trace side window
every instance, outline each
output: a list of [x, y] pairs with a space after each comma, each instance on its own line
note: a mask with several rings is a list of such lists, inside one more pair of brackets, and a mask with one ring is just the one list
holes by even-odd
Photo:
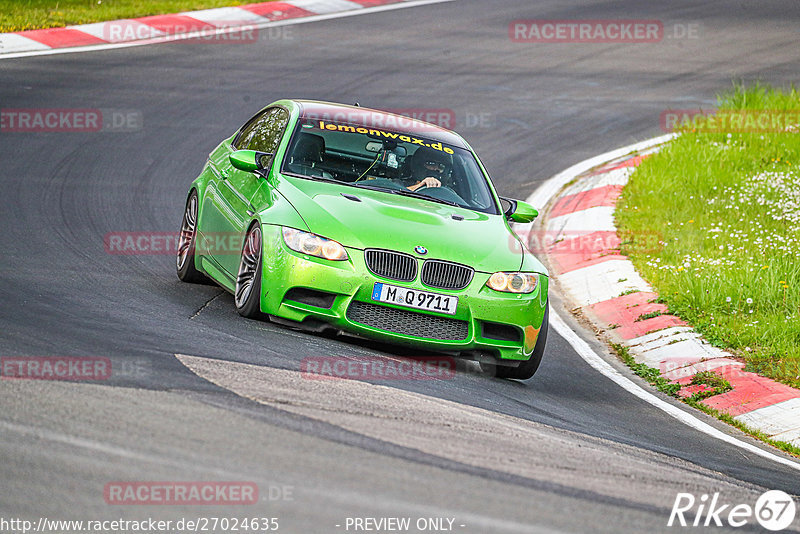
[[281, 108], [272, 108], [267, 110], [255, 119], [245, 126], [235, 144], [237, 149], [246, 149], [272, 153], [276, 151], [289, 120], [289, 115], [287, 111]]
[[246, 146], [253, 135], [255, 129], [261, 119], [272, 110], [267, 110], [250, 119], [243, 127], [232, 143], [233, 147], [237, 150], [246, 148]]

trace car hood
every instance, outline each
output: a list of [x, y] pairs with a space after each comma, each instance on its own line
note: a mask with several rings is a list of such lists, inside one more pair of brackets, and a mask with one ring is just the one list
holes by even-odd
[[[338, 241], [347, 247], [362, 249], [369, 248], [387, 249], [412, 254], [418, 245], [428, 250], [425, 258], [443, 259], [469, 265], [478, 271], [489, 272], [519, 270], [523, 262], [523, 251], [502, 215], [490, 215], [448, 205], [377, 191], [291, 177], [281, 180], [279, 190], [296, 209], [313, 233]], [[545, 272], [537, 261], [541, 272]]]

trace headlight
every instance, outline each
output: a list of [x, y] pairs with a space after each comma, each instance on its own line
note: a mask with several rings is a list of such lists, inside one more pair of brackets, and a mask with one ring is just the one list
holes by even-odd
[[538, 284], [539, 275], [535, 273], [509, 272], [495, 272], [489, 279], [486, 285], [492, 289], [497, 291], [522, 294], [534, 292]]
[[282, 232], [284, 241], [289, 248], [297, 252], [314, 256], [334, 261], [341, 261], [346, 260], [348, 256], [343, 246], [338, 242], [310, 233], [287, 227], [283, 227]]

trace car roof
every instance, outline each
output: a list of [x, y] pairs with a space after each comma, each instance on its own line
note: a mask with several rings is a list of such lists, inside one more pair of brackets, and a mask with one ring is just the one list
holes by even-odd
[[465, 141], [456, 133], [437, 125], [391, 112], [357, 106], [310, 100], [291, 100], [299, 106], [300, 118], [325, 120], [384, 129], [401, 134], [416, 135], [458, 147], [469, 149]]

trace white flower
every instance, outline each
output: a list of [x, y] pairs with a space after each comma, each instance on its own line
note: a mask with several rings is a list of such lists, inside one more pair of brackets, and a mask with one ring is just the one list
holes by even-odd
[[729, 295], [729, 297], [726, 297], [726, 302], [729, 303], [733, 300], [732, 299]]
[[753, 299], [751, 298], [747, 298], [746, 301], [747, 304], [751, 304], [753, 303]]

